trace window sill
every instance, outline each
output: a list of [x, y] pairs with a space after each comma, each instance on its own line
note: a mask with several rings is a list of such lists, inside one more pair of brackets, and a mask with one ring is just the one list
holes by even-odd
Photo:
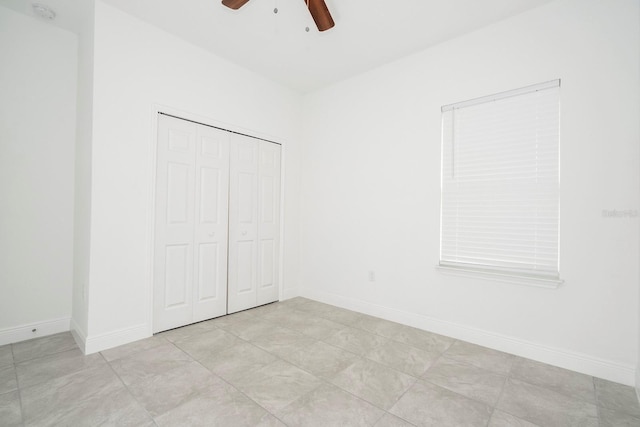
[[496, 271], [460, 267], [437, 265], [435, 268], [443, 274], [476, 279], [481, 279], [520, 285], [538, 287], [549, 289], [556, 289], [565, 281], [561, 279], [537, 277], [531, 276], [512, 274]]

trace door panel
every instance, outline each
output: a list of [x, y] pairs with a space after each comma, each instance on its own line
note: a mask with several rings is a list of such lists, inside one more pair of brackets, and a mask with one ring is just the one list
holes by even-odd
[[254, 241], [238, 241], [237, 246], [237, 277], [237, 294], [244, 294], [249, 293], [253, 294], [252, 299], [255, 295], [254, 278]]
[[194, 295], [194, 322], [220, 316], [227, 313], [227, 251], [228, 229], [229, 159], [229, 132], [201, 125], [197, 125], [198, 148], [195, 156], [196, 174], [196, 217], [194, 235], [194, 241], [199, 252], [195, 260], [194, 270], [199, 273], [195, 278]]
[[256, 206], [258, 183], [258, 142], [254, 139], [235, 134], [232, 139], [230, 147], [229, 242], [228, 312], [232, 313], [256, 306], [257, 296], [257, 276], [256, 272], [257, 260], [257, 217]]
[[260, 257], [260, 288], [267, 288], [275, 285], [275, 279], [274, 275], [275, 267], [274, 263], [275, 259], [275, 242], [272, 238], [267, 240], [261, 240]]
[[257, 201], [259, 209], [258, 234], [260, 243], [258, 256], [259, 264], [257, 270], [259, 274], [258, 281], [259, 285], [257, 291], [257, 306], [278, 300], [279, 293], [280, 235], [279, 222], [280, 200], [280, 163], [281, 149], [279, 145], [261, 141], [259, 147], [259, 176], [260, 190]]
[[190, 181], [192, 170], [189, 164], [170, 162], [167, 166], [167, 186], [166, 190], [167, 206], [167, 223], [173, 225], [186, 224], [190, 215], [189, 208], [189, 193], [191, 189]]
[[190, 277], [189, 249], [189, 245], [168, 245], [166, 248], [165, 271], [165, 309], [170, 309], [190, 304], [187, 299], [188, 291], [188, 285]]
[[164, 116], [159, 116], [158, 127], [157, 175], [155, 202], [154, 292], [153, 315], [154, 319], [153, 330], [157, 332], [190, 323], [192, 319], [193, 303], [191, 298], [193, 285], [193, 252], [194, 202], [194, 175], [193, 158], [195, 154], [196, 129], [193, 123], [168, 118]]
[[219, 259], [221, 252], [218, 243], [203, 243], [198, 246], [198, 258], [199, 262], [198, 279], [199, 289], [197, 302], [203, 302], [217, 298], [219, 294], [218, 283], [218, 279], [220, 263]]
[[200, 188], [200, 207], [199, 211], [201, 223], [204, 224], [214, 224], [218, 223], [220, 207], [220, 186], [221, 174], [219, 169], [202, 167], [201, 171]]

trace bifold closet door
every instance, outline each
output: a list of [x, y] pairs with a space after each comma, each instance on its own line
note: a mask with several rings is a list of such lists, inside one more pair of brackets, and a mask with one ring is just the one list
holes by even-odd
[[228, 285], [228, 314], [278, 300], [279, 266], [279, 212], [280, 190], [280, 145], [239, 135], [234, 135], [230, 147], [229, 258]]
[[227, 290], [227, 270], [229, 159], [229, 133], [224, 131], [163, 115], [158, 115], [158, 137], [155, 206], [154, 283], [153, 330], [158, 332], [226, 314]]

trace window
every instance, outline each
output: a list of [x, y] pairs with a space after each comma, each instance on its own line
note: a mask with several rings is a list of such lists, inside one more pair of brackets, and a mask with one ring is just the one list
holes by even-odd
[[481, 273], [505, 280], [539, 284], [555, 287], [560, 282], [559, 277], [559, 96], [560, 80], [550, 82], [442, 107], [442, 171], [440, 267], [446, 270], [472, 274]]

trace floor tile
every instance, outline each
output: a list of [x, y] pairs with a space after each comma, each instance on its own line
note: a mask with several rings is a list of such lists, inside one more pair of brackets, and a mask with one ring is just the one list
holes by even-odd
[[196, 360], [200, 360], [211, 355], [224, 350], [232, 345], [239, 340], [236, 336], [221, 329], [215, 329], [210, 331], [180, 340], [175, 342], [174, 345], [183, 350]]
[[170, 330], [157, 334], [157, 336], [165, 339], [170, 342], [173, 342], [206, 332], [213, 329], [215, 329], [218, 327], [213, 323], [208, 321], [204, 321], [174, 329]]
[[348, 326], [352, 325], [360, 319], [362, 315], [359, 313], [345, 309], [336, 307], [331, 308], [333, 309], [321, 312], [318, 316], [332, 321], [336, 323], [342, 324]]
[[353, 327], [365, 330], [369, 332], [389, 338], [393, 337], [402, 327], [403, 325], [394, 322], [368, 315], [362, 315], [358, 321], [352, 325]]
[[259, 315], [260, 319], [280, 326], [289, 328], [291, 324], [297, 324], [304, 323], [308, 317], [309, 317], [307, 313], [295, 310], [294, 308], [290, 308], [282, 308], [278, 310], [273, 310], [269, 312]]
[[306, 348], [316, 342], [316, 340], [291, 330], [274, 326], [271, 331], [253, 340], [252, 343], [264, 350], [283, 358], [305, 348]]
[[385, 414], [375, 425], [375, 427], [412, 427], [412, 424], [396, 416], [389, 413], [385, 413]]
[[251, 318], [253, 319], [248, 319], [231, 323], [223, 327], [224, 330], [244, 340], [248, 340], [250, 341], [263, 336], [268, 333], [272, 333], [275, 327], [273, 324], [259, 319]]
[[32, 386], [36, 384], [41, 383], [72, 373], [84, 370], [95, 366], [104, 365], [106, 363], [100, 354], [93, 354], [85, 357], [79, 349], [76, 349], [36, 359], [30, 360], [16, 364], [16, 370], [19, 388], [23, 388]]
[[404, 419], [417, 426], [431, 426], [435, 427], [448, 426], [486, 426], [490, 418], [492, 410], [489, 406], [429, 383], [420, 380], [412, 386], [390, 410], [389, 412]]
[[408, 345], [426, 350], [433, 353], [441, 353], [448, 349], [455, 340], [447, 337], [416, 328], [371, 316], [363, 315], [360, 320], [352, 326]]
[[442, 353], [450, 347], [454, 341], [453, 339], [440, 335], [419, 329], [404, 325], [400, 325], [395, 328], [393, 335], [388, 338], [416, 347], [424, 349], [429, 351]]
[[88, 426], [103, 425], [149, 427], [160, 425], [212, 425], [280, 427], [303, 425], [339, 426], [374, 425], [379, 427], [444, 426], [523, 427], [561, 426], [600, 427], [640, 426], [640, 408], [633, 388], [535, 362], [418, 329], [303, 298], [295, 298], [164, 332], [153, 337], [84, 357], [69, 332], [0, 347], [0, 426]]
[[9, 392], [17, 389], [18, 387], [15, 368], [13, 365], [7, 365], [9, 366], [0, 367], [0, 394]]
[[0, 394], [0, 420], [2, 420], [2, 426], [7, 427], [22, 426], [22, 417], [21, 413], [19, 391], [14, 391], [8, 393]]
[[445, 356], [450, 359], [469, 364], [488, 370], [503, 374], [508, 374], [515, 359], [515, 356], [488, 348], [461, 341], [456, 341], [446, 351]]
[[293, 297], [295, 298], [291, 298], [284, 300], [281, 301], [277, 304], [283, 305], [288, 307], [292, 307], [296, 308], [307, 305], [308, 304], [323, 304], [307, 298], [301, 297]]
[[431, 368], [430, 367], [422, 378], [427, 381], [462, 395], [482, 402], [490, 406], [494, 406], [499, 398], [506, 379], [506, 376], [471, 365], [442, 357]]
[[297, 310], [312, 314], [317, 315], [327, 312], [331, 310], [336, 307], [323, 303], [311, 300], [307, 300], [306, 302], [300, 304], [296, 304], [295, 307]]
[[[64, 375], [45, 382], [21, 389], [22, 399], [24, 410], [25, 421], [31, 421], [48, 417], [51, 412], [65, 412], [71, 410], [74, 405], [97, 396], [103, 397], [116, 390], [124, 387], [107, 363]], [[61, 414], [52, 414], [54, 418]]]
[[247, 375], [235, 385], [248, 396], [270, 412], [275, 413], [310, 391], [322, 384], [321, 380], [287, 362], [278, 360], [262, 368]]
[[310, 427], [341, 426], [372, 426], [384, 414], [382, 410], [334, 386], [328, 384], [324, 384], [303, 396], [276, 413], [279, 418], [283, 420], [285, 424], [293, 426]]
[[599, 414], [600, 423], [599, 427], [636, 427], [640, 426], [640, 418], [634, 417], [628, 414], [622, 412], [610, 410], [602, 407], [598, 408]]
[[422, 376], [425, 372], [440, 355], [437, 351], [422, 349], [388, 339], [365, 355], [367, 358], [405, 373], [417, 377]]
[[78, 349], [76, 342], [70, 332], [65, 332], [12, 344], [13, 348], [13, 357], [15, 363], [63, 352], [74, 349]]
[[633, 387], [627, 386], [596, 378], [595, 381], [597, 404], [611, 410], [625, 413], [640, 418], [640, 405], [637, 396]]
[[103, 365], [77, 372], [31, 387], [21, 390], [24, 413], [25, 425], [100, 425], [104, 424], [137, 426], [150, 421], [148, 414], [138, 404], [113, 372], [107, 365]]
[[127, 385], [148, 379], [154, 376], [191, 363], [193, 360], [190, 356], [169, 342], [149, 349], [111, 362], [112, 368], [122, 380]]
[[593, 377], [535, 361], [517, 357], [510, 371], [510, 377], [547, 388], [574, 398], [582, 399], [590, 403], [596, 404], [595, 393]]
[[416, 380], [415, 378], [372, 361], [364, 359], [360, 359], [334, 376], [330, 381], [335, 385], [381, 408], [386, 410], [393, 406], [400, 397]]
[[154, 418], [181, 405], [194, 398], [204, 394], [211, 393], [221, 390], [225, 391], [233, 388], [231, 386], [205, 368], [196, 361], [189, 364], [155, 376], [147, 380], [135, 383], [129, 386], [129, 389], [134, 396]]
[[234, 384], [242, 377], [250, 372], [261, 368], [275, 361], [275, 356], [249, 343], [245, 342], [239, 341], [227, 349], [206, 357], [201, 360], [201, 364], [212, 371], [214, 373], [232, 384]]
[[359, 355], [364, 356], [383, 344], [386, 340], [382, 337], [359, 329], [348, 327], [337, 332], [325, 340], [326, 343], [339, 347], [343, 349]]
[[494, 410], [493, 414], [489, 423], [488, 427], [539, 427], [534, 424], [524, 420], [518, 418], [514, 416], [499, 410]]
[[156, 418], [156, 423], [160, 426], [174, 426], [178, 427], [187, 426], [195, 427], [200, 426], [231, 426], [235, 427], [272, 426], [283, 425], [264, 409], [238, 391], [232, 388], [226, 388], [223, 393], [204, 394], [196, 397]]
[[359, 359], [359, 356], [323, 342], [317, 342], [284, 358], [295, 365], [321, 378], [326, 379], [331, 378]]
[[11, 346], [9, 343], [8, 345], [0, 346], [0, 367], [2, 367], [13, 364], [13, 356]]
[[307, 315], [303, 321], [297, 322], [292, 322], [286, 325], [287, 328], [297, 331], [307, 336], [320, 340], [325, 339], [345, 328], [345, 325], [320, 317], [311, 316]]
[[166, 343], [167, 341], [159, 334], [151, 337], [103, 351], [101, 353], [108, 362], [131, 355]]
[[497, 408], [520, 418], [536, 424], [552, 427], [578, 426], [585, 427], [597, 427], [598, 423], [596, 406], [584, 401], [575, 399], [548, 389], [513, 379], [508, 379], [499, 402]]
[[255, 317], [255, 314], [250, 310], [241, 311], [236, 313], [222, 316], [208, 321], [212, 323], [214, 326], [223, 328], [228, 326], [233, 323], [240, 321], [251, 319]]
[[27, 427], [44, 426], [64, 426], [83, 427], [102, 426], [135, 427], [154, 427], [153, 421], [147, 413], [132, 397], [123, 387], [105, 396], [84, 401], [80, 404], [61, 410], [57, 410], [50, 413], [44, 418], [24, 423]]

